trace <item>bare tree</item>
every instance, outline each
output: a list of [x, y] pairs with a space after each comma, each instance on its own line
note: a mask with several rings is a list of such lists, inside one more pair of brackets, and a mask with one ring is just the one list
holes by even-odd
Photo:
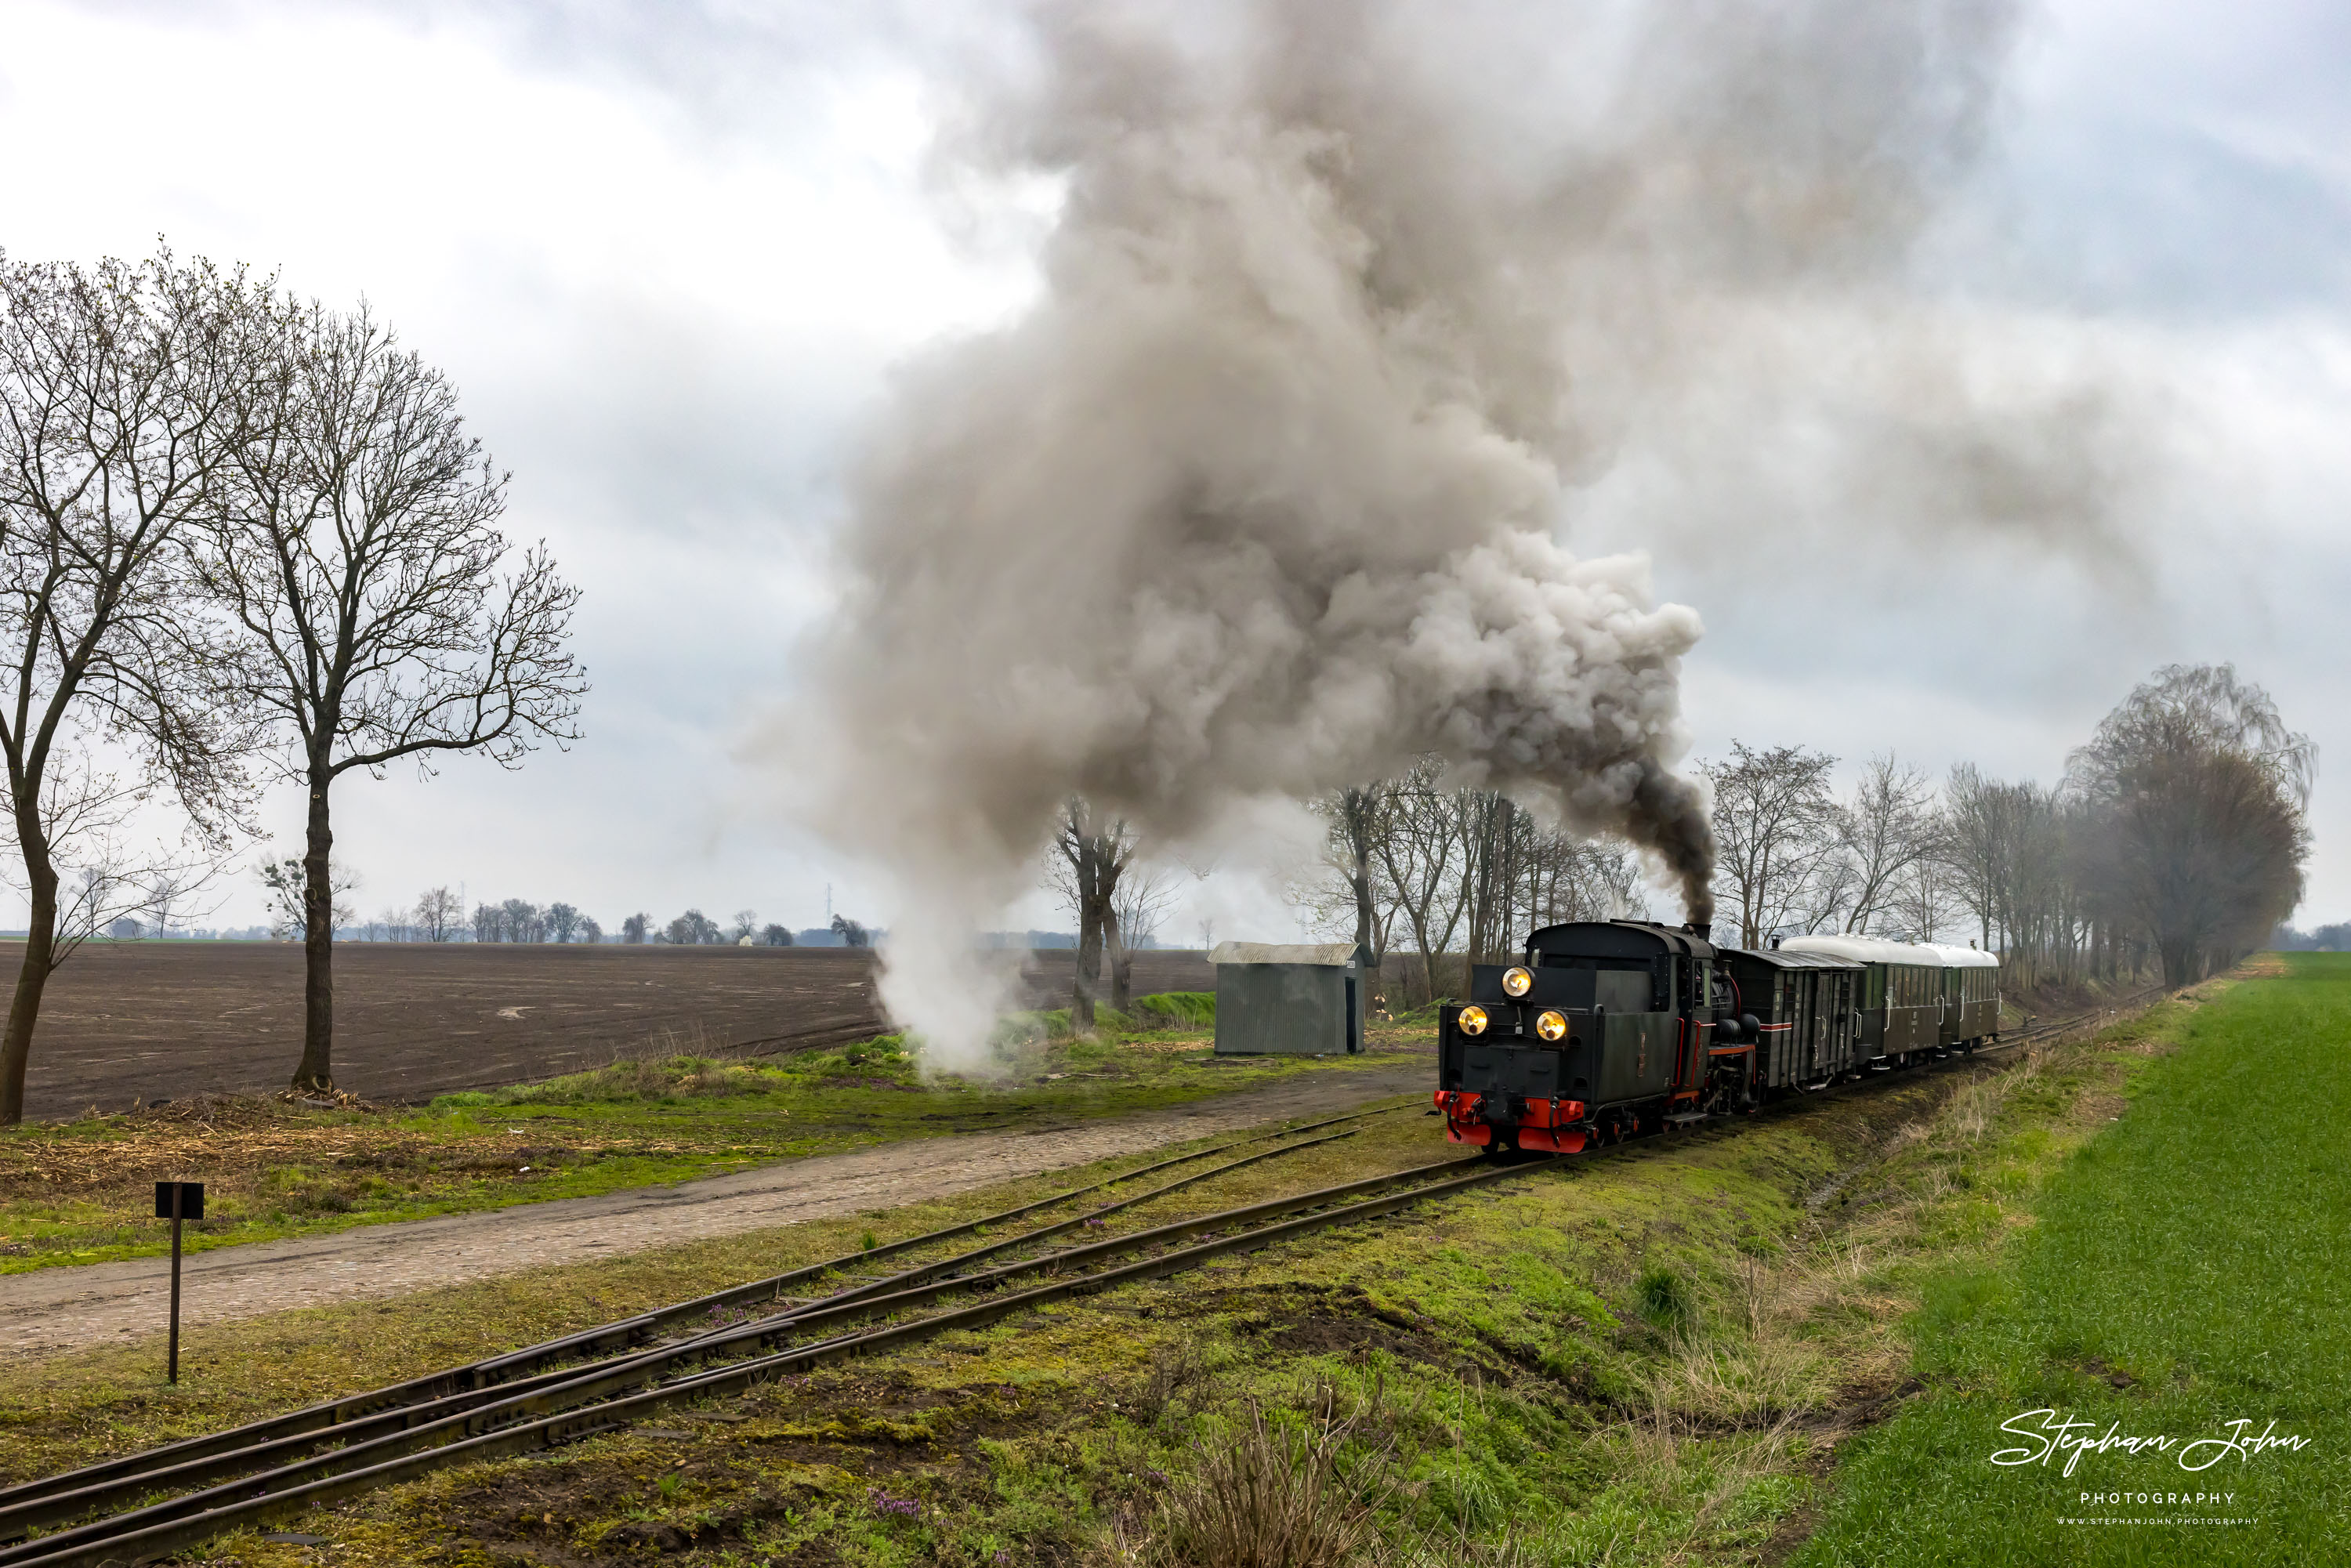
[[2258, 946], [2300, 901], [2310, 837], [2304, 818], [2316, 756], [2308, 738], [2287, 730], [2267, 694], [2222, 666], [2168, 666], [2118, 706], [2069, 763], [2069, 786], [2085, 806], [2081, 862], [2091, 898], [2110, 918], [2142, 934], [2159, 956], [2167, 984], [2186, 985]]
[[488, 944], [506, 940], [506, 911], [503, 904], [486, 902], [475, 905], [471, 921], [476, 944]]
[[331, 1088], [330, 787], [354, 768], [380, 778], [389, 764], [412, 758], [427, 777], [436, 753], [479, 753], [514, 768], [538, 740], [570, 740], [584, 681], [565, 643], [578, 591], [559, 580], [543, 546], [524, 551], [514, 572], [503, 576], [505, 480], [462, 427], [454, 386], [362, 311], [346, 318], [313, 304], [279, 312], [280, 371], [254, 400], [248, 420], [265, 437], [241, 449], [230, 495], [214, 513], [198, 561], [203, 581], [245, 632], [246, 655], [228, 666], [234, 695], [267, 715], [289, 741], [281, 767], [308, 789], [306, 991], [304, 1051], [292, 1077], [296, 1087]]
[[1933, 820], [1932, 847], [1907, 870], [1897, 886], [1890, 908], [1906, 934], [1912, 940], [1933, 942], [1950, 925], [1959, 907], [1949, 863], [1949, 832], [1939, 813]]
[[690, 908], [672, 922], [664, 932], [664, 940], [673, 945], [706, 945], [717, 942], [723, 935], [718, 925], [697, 908]]
[[647, 913], [640, 912], [625, 916], [622, 925], [623, 944], [640, 945], [647, 942], [651, 925], [651, 915]]
[[1462, 864], [1455, 794], [1438, 789], [1445, 769], [1440, 758], [1423, 758], [1395, 788], [1389, 831], [1377, 846], [1380, 872], [1413, 935], [1426, 997], [1434, 998], [1439, 991], [1438, 966], [1458, 928], [1467, 902], [1467, 881], [1459, 873]]
[[755, 910], [746, 908], [736, 912], [730, 929], [730, 935], [738, 945], [755, 940], [759, 930], [758, 917]]
[[537, 943], [544, 940], [546, 933], [546, 912], [527, 899], [504, 900], [504, 940], [516, 943]]
[[463, 916], [458, 897], [444, 885], [428, 890], [420, 895], [414, 909], [416, 925], [423, 940], [435, 944], [451, 940]]
[[[29, 904], [26, 942], [0, 1048], [0, 1124], [21, 1120], [25, 1076], [46, 983], [74, 944], [61, 939], [60, 874], [71, 859], [73, 827], [109, 821], [103, 801], [57, 785], [70, 758], [109, 739], [136, 759], [137, 777], [173, 791], [202, 841], [217, 852], [242, 790], [235, 759], [244, 737], [202, 687], [215, 657], [181, 582], [176, 537], [205, 506], [209, 486], [246, 437], [234, 414], [255, 369], [253, 322], [257, 294], [242, 277], [162, 256], [143, 265], [108, 261], [92, 269], [0, 261], [0, 643], [7, 650], [0, 696], [0, 759], [5, 761], [8, 819]], [[118, 886], [125, 880], [85, 856], [99, 885]], [[94, 905], [77, 898], [78, 920]]]
[[1850, 875], [1844, 929], [1848, 933], [1866, 933], [1890, 915], [1907, 877], [1936, 848], [1938, 837], [1932, 781], [1923, 771], [1899, 763], [1891, 751], [1869, 758], [1850, 799], [1839, 810], [1836, 827]]
[[603, 932], [599, 923], [590, 916], [582, 914], [578, 917], [577, 931], [577, 940], [583, 945], [598, 945], [602, 941]]
[[1827, 782], [1834, 758], [1789, 746], [1758, 751], [1734, 739], [1730, 759], [1699, 766], [1714, 789], [1713, 822], [1718, 844], [1718, 880], [1724, 902], [1739, 907], [1741, 946], [1753, 947], [1800, 914], [1809, 915], [1820, 905], [1820, 873], [1837, 845], [1835, 805]]
[[1055, 824], [1052, 882], [1075, 915], [1080, 927], [1071, 1003], [1071, 1026], [1079, 1033], [1090, 1032], [1094, 1027], [1105, 951], [1115, 951], [1121, 943], [1117, 903], [1120, 882], [1134, 856], [1135, 843], [1123, 821], [1099, 824], [1090, 805], [1081, 798], [1071, 797]]
[[1944, 861], [1950, 871], [1959, 900], [1977, 917], [1980, 939], [1986, 950], [1991, 950], [2014, 852], [2013, 802], [2005, 786], [1984, 776], [1974, 764], [1955, 765], [1947, 784]]
[[1542, 834], [1531, 844], [1527, 862], [1528, 884], [1526, 914], [1531, 925], [1614, 918], [1633, 914], [1641, 907], [1639, 863], [1629, 847], [1620, 842], [1580, 840], [1567, 834]]
[[547, 906], [544, 916], [546, 927], [555, 942], [561, 944], [570, 943], [579, 927], [580, 918], [580, 910], [565, 902], [555, 902]]
[[[257, 872], [266, 895], [273, 937], [305, 940], [311, 912], [307, 897], [304, 862], [300, 857], [265, 860]], [[358, 885], [358, 877], [340, 865], [331, 867], [332, 920], [334, 926], [347, 925], [354, 918], [354, 907], [342, 895]]]
[[184, 926], [190, 920], [203, 917], [217, 905], [201, 904], [204, 892], [218, 873], [222, 863], [216, 857], [157, 865], [141, 878], [147, 900], [146, 912], [152, 917], [158, 936], [168, 937], [175, 926]]
[[1396, 789], [1389, 783], [1353, 786], [1333, 792], [1320, 806], [1329, 824], [1330, 860], [1343, 879], [1353, 910], [1353, 939], [1357, 946], [1373, 952], [1375, 963], [1385, 955], [1388, 919], [1394, 914], [1394, 902], [1383, 899], [1376, 871], [1384, 843], [1394, 824]]
[[1134, 953], [1151, 945], [1174, 902], [1180, 884], [1177, 873], [1171, 868], [1145, 863], [1131, 864], [1120, 878], [1113, 898], [1108, 952], [1112, 978], [1109, 1005], [1123, 1012], [1131, 1007]]

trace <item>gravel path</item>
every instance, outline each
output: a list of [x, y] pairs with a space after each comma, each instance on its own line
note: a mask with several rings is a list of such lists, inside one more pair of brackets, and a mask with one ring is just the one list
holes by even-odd
[[[659, 1187], [358, 1228], [340, 1234], [218, 1249], [183, 1259], [183, 1324], [213, 1323], [306, 1306], [402, 1294], [462, 1281], [935, 1198], [1049, 1171], [1273, 1121], [1342, 1112], [1377, 1099], [1423, 1090], [1431, 1070], [1424, 1060], [1395, 1066], [1306, 1075], [1146, 1114], [1069, 1126], [905, 1142]], [[37, 1356], [160, 1334], [168, 1316], [169, 1260], [145, 1259], [0, 1276], [0, 1356]]]

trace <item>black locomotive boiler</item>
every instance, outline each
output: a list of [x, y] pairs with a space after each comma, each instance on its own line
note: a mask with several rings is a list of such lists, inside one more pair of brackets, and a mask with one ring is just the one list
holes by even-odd
[[1472, 967], [1468, 1001], [1440, 1008], [1438, 1106], [1452, 1140], [1494, 1152], [1563, 1153], [1759, 1106], [1772, 1097], [1903, 1065], [1998, 1038], [1997, 958], [1975, 950], [1855, 937], [1794, 937], [1761, 951], [1716, 946], [1702, 928], [1621, 920], [1548, 925], [1530, 935], [1520, 964]]

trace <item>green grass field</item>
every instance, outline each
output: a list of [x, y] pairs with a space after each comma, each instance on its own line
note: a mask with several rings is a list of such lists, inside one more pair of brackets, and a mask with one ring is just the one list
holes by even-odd
[[[2116, 1120], [2064, 1162], [2032, 1206], [2034, 1225], [1991, 1263], [1928, 1275], [1915, 1323], [1916, 1369], [1928, 1391], [1849, 1450], [1803, 1564], [2308, 1563], [2351, 1562], [2351, 956], [2289, 956], [2284, 975], [2234, 986], [2186, 1022], [2177, 1051], [2146, 1059]], [[2053, 1420], [2085, 1422], [2073, 1435], [2177, 1438], [2169, 1451], [2094, 1451], [2032, 1463], [1993, 1464], [1995, 1451], [2036, 1457], [2050, 1437], [2003, 1435], [2002, 1423], [2042, 1430]], [[2248, 1453], [2211, 1440], [2273, 1431], [2307, 1446]]]

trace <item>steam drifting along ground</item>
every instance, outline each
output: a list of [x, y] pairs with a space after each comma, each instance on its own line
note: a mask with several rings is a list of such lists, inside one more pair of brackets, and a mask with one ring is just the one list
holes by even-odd
[[[1808, 422], [1859, 523], [1920, 497], [1970, 495], [1970, 517], [2023, 526], [2074, 510], [2092, 419], [2019, 424], [2015, 402], [1990, 408], [1970, 344], [1896, 311], [1902, 256], [1971, 152], [2010, 26], [2005, 6], [1949, 3], [1891, 11], [1846, 0], [1719, 16], [1667, 4], [1564, 18], [1498, 8], [1234, 0], [1212, 7], [1039, 5], [1017, 50], [952, 82], [938, 167], [967, 185], [1045, 175], [1063, 190], [1034, 308], [1005, 329], [943, 347], [906, 369], [856, 475], [845, 561], [853, 586], [821, 643], [825, 709], [801, 807], [896, 883], [884, 1003], [950, 1066], [973, 1063], [998, 1000], [968, 941], [1029, 885], [1050, 814], [1073, 790], [1162, 842], [1198, 841], [1250, 799], [1312, 794], [1398, 771], [1424, 753], [1578, 829], [1625, 834], [1678, 881], [1691, 915], [1707, 918], [1711, 846], [1702, 797], [1671, 770], [1683, 751], [1678, 663], [1701, 632], [1694, 611], [1654, 602], [1644, 560], [1577, 559], [1555, 537], [1660, 414], [1835, 348]], [[1891, 386], [1917, 395], [1865, 402], [1854, 389]]]

